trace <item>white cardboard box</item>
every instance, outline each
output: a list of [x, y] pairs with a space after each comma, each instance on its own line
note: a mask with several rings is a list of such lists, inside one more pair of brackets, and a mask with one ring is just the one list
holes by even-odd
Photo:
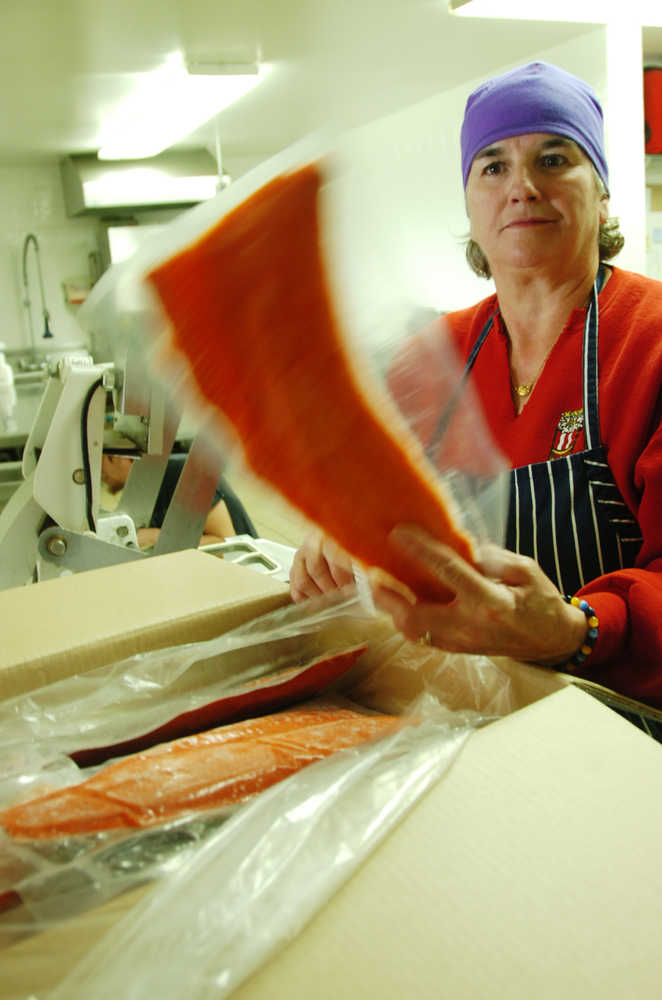
[[0, 646], [0, 700], [139, 653], [169, 645], [208, 639], [290, 601], [287, 586], [268, 577], [194, 549], [68, 576], [33, 585], [0, 591], [0, 621], [3, 625]]
[[[659, 946], [662, 885], [659, 846], [662, 835], [662, 748], [587, 694], [567, 686], [560, 676], [526, 667], [515, 670], [520, 693], [529, 687], [533, 704], [475, 733], [449, 771], [293, 942], [234, 992], [236, 1000], [355, 997], [399, 1000], [403, 997], [491, 1000], [584, 1000], [658, 996], [662, 991], [662, 959]], [[249, 570], [217, 563], [199, 552], [154, 558], [149, 587], [160, 587], [164, 603], [151, 605], [147, 640], [136, 628], [143, 605], [129, 601], [114, 610], [96, 644], [88, 621], [81, 630], [89, 639], [73, 651], [76, 664], [84, 652], [113, 650], [137, 643], [206, 637], [212, 625], [219, 632], [287, 600], [285, 589]], [[0, 950], [0, 997], [4, 1000], [25, 1000], [34, 992], [40, 999], [148, 889], [137, 891], [57, 927]], [[37, 674], [29, 657], [35, 640], [24, 631], [25, 656], [17, 639], [9, 669], [13, 688], [21, 687], [20, 674], [61, 676], [71, 662], [60, 644], [51, 653], [40, 643]], [[113, 575], [113, 570], [94, 571], [105, 578], [75, 588], [78, 616], [98, 593], [115, 593], [118, 587], [141, 594], [146, 586], [141, 563]], [[73, 586], [36, 594], [44, 585], [15, 592], [17, 615], [46, 600], [65, 617]], [[185, 573], [190, 593], [174, 619], [167, 581]], [[88, 666], [99, 664], [88, 654]]]
[[662, 827], [662, 747], [583, 692], [568, 687], [475, 733], [445, 778], [438, 783], [289, 947], [267, 964], [232, 995], [237, 1000], [284, 1000], [296, 997], [336, 1000], [339, 993], [357, 1000], [400, 1000], [404, 997], [429, 1000], [620, 1000], [662, 996], [662, 867], [658, 858]]

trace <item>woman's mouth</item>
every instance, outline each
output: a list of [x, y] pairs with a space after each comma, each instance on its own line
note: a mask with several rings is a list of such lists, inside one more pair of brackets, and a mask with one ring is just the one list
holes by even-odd
[[529, 218], [525, 219], [520, 219], [514, 220], [506, 225], [504, 228], [509, 229], [515, 228], [516, 229], [534, 227], [553, 223], [555, 220], [544, 218]]

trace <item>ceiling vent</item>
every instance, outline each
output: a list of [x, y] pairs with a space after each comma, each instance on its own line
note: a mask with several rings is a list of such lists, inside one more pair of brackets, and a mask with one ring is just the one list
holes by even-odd
[[70, 155], [61, 160], [61, 165], [66, 211], [71, 216], [99, 213], [114, 213], [146, 208], [190, 206], [214, 196], [219, 186], [218, 172], [215, 160], [206, 150], [170, 150], [148, 159], [100, 161], [95, 154]]

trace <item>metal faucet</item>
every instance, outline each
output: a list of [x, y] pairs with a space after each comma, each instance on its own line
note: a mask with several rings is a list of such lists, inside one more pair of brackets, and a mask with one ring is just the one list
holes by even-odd
[[27, 311], [33, 359], [36, 357], [36, 350], [32, 317], [27, 268], [27, 258], [30, 242], [34, 245], [37, 274], [38, 278], [44, 324], [43, 338], [52, 338], [53, 334], [49, 327], [50, 315], [46, 305], [40, 260], [38, 240], [34, 234], [30, 233], [25, 237], [23, 245], [22, 262], [22, 271], [24, 290], [24, 299], [23, 303]]

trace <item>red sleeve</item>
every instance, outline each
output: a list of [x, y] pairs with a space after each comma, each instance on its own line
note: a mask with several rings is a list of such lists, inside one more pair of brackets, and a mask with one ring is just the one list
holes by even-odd
[[616, 269], [605, 290], [611, 294], [601, 316], [600, 336], [601, 352], [600, 398], [602, 436], [608, 450], [608, 460], [621, 493], [640, 525], [643, 543], [633, 569], [612, 572], [588, 583], [580, 592], [594, 607], [600, 622], [598, 642], [581, 673], [588, 678], [640, 700], [662, 707], [662, 287], [661, 283]]
[[619, 571], [593, 581], [579, 592], [593, 605], [600, 623], [598, 643], [581, 674], [603, 685], [653, 705], [662, 706], [662, 563], [652, 569]]
[[594, 607], [600, 623], [598, 640], [582, 674], [600, 683], [643, 701], [662, 706], [662, 426], [658, 428], [635, 465], [635, 479], [640, 498], [636, 514], [644, 541], [634, 568], [613, 572], [590, 582], [580, 592]]

